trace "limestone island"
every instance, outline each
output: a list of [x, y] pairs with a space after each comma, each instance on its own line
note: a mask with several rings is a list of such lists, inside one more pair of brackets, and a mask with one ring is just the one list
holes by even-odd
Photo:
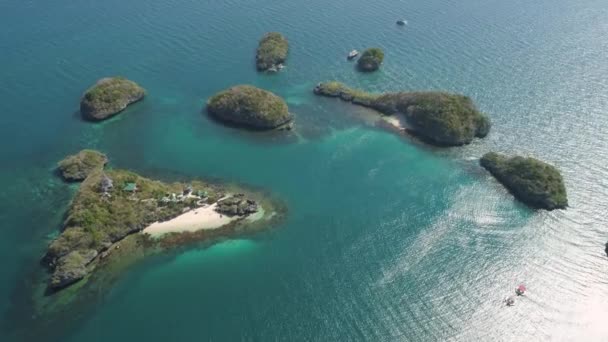
[[[484, 138], [489, 132], [491, 125], [487, 116], [479, 111], [469, 97], [461, 95], [443, 92], [402, 92], [379, 94], [373, 94], [350, 88], [339, 82], [328, 82], [318, 84], [314, 89], [314, 93], [321, 96], [340, 98], [344, 101], [370, 108], [395, 119], [398, 123], [390, 123], [398, 128], [414, 134], [424, 141], [437, 146], [458, 146], [471, 143], [474, 138]], [[402, 124], [396, 117], [404, 119]]]
[[85, 149], [76, 154], [67, 157], [58, 163], [58, 170], [63, 179], [70, 182], [81, 181], [87, 178], [89, 174], [96, 170], [101, 170], [108, 161], [107, 156], [97, 151]]
[[493, 152], [489, 152], [480, 159], [480, 164], [486, 169], [518, 199], [532, 208], [552, 210], [555, 209], [563, 209], [567, 207], [568, 203], [566, 191], [562, 176], [558, 170], [553, 166], [534, 158], [517, 156], [510, 157]]
[[[96, 273], [101, 265], [126, 263], [123, 259], [135, 258], [137, 245], [149, 245], [149, 250], [177, 246], [189, 242], [234, 235], [241, 230], [248, 230], [256, 223], [268, 227], [270, 218], [276, 216], [275, 206], [263, 196], [238, 188], [229, 188], [200, 181], [167, 183], [146, 178], [126, 170], [104, 169], [102, 164], [96, 164], [96, 168], [91, 168], [71, 203], [60, 235], [50, 243], [43, 261], [50, 271], [47, 290], [52, 293], [83, 281]], [[93, 151], [84, 151], [75, 156], [92, 155]], [[95, 151], [97, 157], [103, 155]]]
[[384, 59], [384, 52], [379, 48], [369, 48], [364, 51], [361, 56], [357, 62], [357, 66], [360, 71], [367, 72], [372, 72], [378, 70]]
[[81, 114], [86, 120], [95, 121], [100, 121], [118, 114], [131, 104], [141, 100], [145, 95], [145, 90], [134, 82], [122, 77], [111, 77], [100, 79], [97, 83], [87, 90], [81, 100], [80, 107]]
[[211, 116], [220, 121], [233, 125], [256, 130], [287, 129], [291, 129], [293, 117], [289, 112], [286, 102], [278, 96], [268, 91], [264, 90], [248, 85], [239, 85], [220, 92], [209, 99], [206, 105], [206, 110]]
[[285, 61], [287, 57], [289, 46], [287, 39], [281, 34], [277, 32], [269, 32], [264, 35], [260, 41], [257, 49], [256, 58], [256, 66], [258, 71], [277, 71]]

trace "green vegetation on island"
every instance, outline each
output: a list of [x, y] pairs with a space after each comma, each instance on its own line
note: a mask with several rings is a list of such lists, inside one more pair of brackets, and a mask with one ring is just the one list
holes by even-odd
[[384, 59], [384, 52], [379, 48], [369, 48], [364, 51], [360, 57], [357, 62], [357, 66], [360, 71], [366, 72], [370, 72], [378, 70]]
[[[88, 276], [95, 268], [97, 260], [105, 258], [120, 246], [120, 241], [133, 234], [138, 233], [155, 222], [165, 222], [192, 210], [211, 207], [217, 214], [235, 218], [237, 222], [257, 212], [261, 205], [250, 197], [238, 192], [229, 191], [222, 187], [198, 181], [186, 183], [166, 183], [149, 179], [127, 170], [112, 169], [106, 170], [101, 167], [95, 167], [82, 183], [69, 208], [61, 234], [50, 244], [44, 259], [52, 272], [48, 284], [50, 290], [55, 291], [71, 285]], [[196, 236], [191, 233], [169, 233], [163, 240], [177, 244], [187, 242]], [[201, 214], [195, 217], [201, 224], [205, 224], [207, 215]], [[214, 229], [213, 235], [221, 234], [221, 230]], [[95, 151], [86, 151], [90, 154]]]
[[566, 189], [561, 175], [557, 168], [551, 165], [531, 157], [524, 157], [518, 156], [510, 157], [493, 152], [484, 155], [480, 160], [480, 164], [486, 169], [516, 197], [530, 207], [549, 210], [566, 208], [568, 204]]
[[465, 96], [443, 92], [403, 92], [379, 94], [371, 94], [360, 90], [352, 89], [339, 82], [327, 82], [318, 84], [314, 89], [314, 94], [330, 97], [338, 97], [345, 101], [374, 109], [386, 115], [393, 115], [399, 112], [404, 116], [408, 125], [408, 130], [429, 143], [440, 146], [457, 146], [470, 143], [476, 137], [483, 138], [488, 134], [491, 126], [489, 120], [486, 115], [478, 111], [471, 99]]
[[76, 154], [67, 157], [58, 163], [58, 169], [63, 179], [67, 181], [82, 181], [92, 172], [96, 170], [101, 170], [108, 161], [107, 157], [103, 154], [97, 151], [85, 149]]
[[145, 90], [134, 82], [122, 77], [112, 77], [110, 78], [104, 78], [100, 80], [93, 86], [87, 90], [81, 100], [80, 107], [81, 113], [85, 119], [93, 121], [100, 121], [108, 118], [122, 111], [129, 105], [142, 99], [145, 95]]
[[227, 123], [252, 129], [265, 130], [287, 127], [285, 128], [290, 128], [290, 123], [294, 117], [289, 113], [287, 103], [278, 96], [268, 91], [264, 90], [248, 85], [239, 85], [220, 92], [209, 99], [206, 105], [207, 112], [216, 119]]
[[276, 67], [280, 64], [284, 63], [287, 57], [289, 46], [287, 39], [282, 34], [275, 32], [271, 32], [265, 34], [261, 40], [260, 40], [256, 55], [256, 66], [258, 71], [265, 71]]

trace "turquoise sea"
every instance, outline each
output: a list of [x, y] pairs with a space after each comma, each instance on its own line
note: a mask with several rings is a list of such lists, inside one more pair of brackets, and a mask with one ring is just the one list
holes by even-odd
[[[29, 314], [21, 304], [47, 243], [57, 233], [75, 187], [64, 184], [53, 175], [54, 164], [64, 156], [86, 147], [104, 151], [116, 167], [129, 168], [151, 177], [188, 179], [194, 177], [242, 183], [267, 191], [285, 202], [289, 209], [286, 220], [269, 231], [200, 248], [189, 248], [147, 259], [121, 276], [109, 292], [100, 293], [88, 311], [38, 333], [38, 341], [536, 341], [608, 341], [608, 259], [604, 250], [608, 235], [608, 2], [604, 0], [385, 0], [367, 1], [179, 0], [81, 1], [1, 0], [0, 7], [0, 304], [2, 341], [21, 341], [18, 332], [38, 329], [22, 318]], [[470, 95], [494, 123], [490, 136], [463, 148], [435, 149], [374, 126], [364, 112], [350, 105], [311, 95], [315, 83], [334, 79], [371, 91], [402, 90], [446, 90]], [[490, 150], [538, 156], [562, 169], [571, 207], [561, 211], [533, 211], [520, 204], [478, 166], [478, 157]], [[296, 135], [243, 132], [218, 125], [203, 114], [203, 104], [210, 95], [233, 84], [253, 84], [284, 96], [297, 119]], [[77, 104], [83, 91], [100, 77], [122, 74], [148, 89], [148, 97], [114, 119], [97, 125], [81, 121]], [[258, 39], [268, 30], [284, 32], [292, 44], [286, 70], [274, 76], [256, 73], [253, 58]], [[349, 50], [381, 46], [387, 54], [381, 72], [358, 74], [345, 57]], [[522, 281], [529, 292], [510, 309], [500, 303]], [[394, 20], [405, 18], [409, 25], [397, 28]]]

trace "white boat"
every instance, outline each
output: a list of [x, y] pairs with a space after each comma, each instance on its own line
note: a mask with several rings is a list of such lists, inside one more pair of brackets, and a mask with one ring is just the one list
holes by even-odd
[[358, 56], [359, 54], [360, 53], [356, 50], [352, 50], [348, 55], [347, 57], [350, 61], [351, 60]]
[[397, 23], [396, 21], [397, 25], [403, 26], [407, 24], [407, 21], [403, 19], [398, 20]]

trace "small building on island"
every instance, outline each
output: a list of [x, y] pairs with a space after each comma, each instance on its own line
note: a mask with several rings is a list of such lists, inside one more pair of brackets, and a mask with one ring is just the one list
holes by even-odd
[[123, 187], [123, 191], [130, 192], [134, 192], [138, 190], [136, 183], [125, 183], [127, 184]]

